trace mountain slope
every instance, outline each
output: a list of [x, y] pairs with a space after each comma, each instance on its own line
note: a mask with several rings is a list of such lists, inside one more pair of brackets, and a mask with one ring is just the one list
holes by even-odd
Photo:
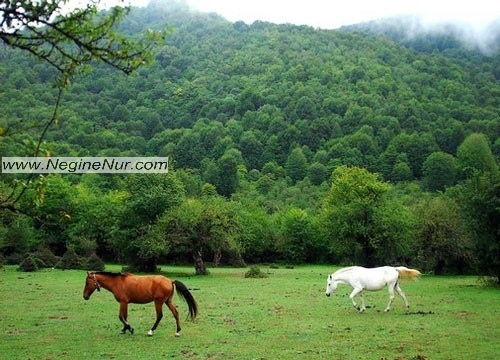
[[[278, 25], [262, 22], [251, 24], [231, 23], [216, 15], [189, 12], [182, 2], [174, 2], [162, 9], [157, 3], [146, 8], [134, 9], [123, 25], [123, 31], [132, 34], [145, 28], [171, 28], [172, 32], [156, 53], [156, 62], [129, 78], [104, 67], [96, 67], [93, 72], [77, 80], [66, 96], [58, 127], [51, 130], [48, 139], [53, 155], [169, 155], [178, 168], [191, 168], [206, 174], [211, 165], [229, 153], [249, 171], [265, 172], [270, 163], [285, 167], [292, 152], [300, 147], [309, 165], [319, 164], [329, 171], [338, 164], [363, 166], [393, 181], [419, 179], [422, 175], [422, 164], [432, 152], [441, 151], [454, 155], [459, 144], [472, 132], [481, 132], [487, 135], [498, 157], [500, 150], [500, 60], [498, 55], [488, 56], [455, 42], [449, 43], [440, 52], [424, 51], [418, 47], [433, 49], [437, 40], [422, 38], [411, 46], [403, 40], [405, 32], [397, 27], [379, 25], [379, 31], [367, 30], [366, 25], [335, 30], [318, 30], [306, 26]], [[5, 109], [0, 122], [35, 120], [48, 114], [53, 100], [46, 87], [51, 78], [49, 70], [14, 52], [2, 54], [1, 74], [4, 86], [0, 93]], [[401, 178], [394, 170], [405, 163], [409, 172]]]

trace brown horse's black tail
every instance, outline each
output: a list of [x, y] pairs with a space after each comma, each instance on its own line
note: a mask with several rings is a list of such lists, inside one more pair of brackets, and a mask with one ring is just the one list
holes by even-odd
[[198, 307], [197, 303], [188, 288], [181, 282], [177, 280], [174, 280], [173, 282], [176, 288], [178, 294], [185, 300], [188, 305], [189, 311], [189, 316], [193, 321], [196, 317], [198, 312]]

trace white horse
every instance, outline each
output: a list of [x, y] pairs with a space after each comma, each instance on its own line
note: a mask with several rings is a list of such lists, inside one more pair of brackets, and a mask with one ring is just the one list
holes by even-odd
[[[354, 289], [349, 296], [354, 306], [361, 313], [366, 309], [363, 296], [363, 290], [374, 291], [380, 290], [386, 286], [388, 287], [389, 295], [389, 303], [384, 311], [389, 312], [394, 299], [394, 289], [403, 298], [407, 311], [409, 310], [409, 304], [405, 294], [399, 286], [399, 278], [415, 278], [422, 274], [417, 270], [404, 267], [394, 267], [388, 266], [373, 268], [366, 268], [358, 266], [343, 268], [328, 276], [326, 291], [326, 296], [330, 296], [336, 289], [339, 283], [351, 285]], [[354, 298], [358, 293], [361, 300], [361, 307], [358, 306]]]

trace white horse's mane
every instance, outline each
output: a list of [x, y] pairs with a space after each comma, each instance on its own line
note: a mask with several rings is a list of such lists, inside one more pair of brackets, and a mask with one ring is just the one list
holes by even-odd
[[333, 276], [342, 274], [342, 273], [350, 271], [356, 268], [358, 266], [349, 266], [351, 267], [346, 267], [338, 270], [332, 274]]

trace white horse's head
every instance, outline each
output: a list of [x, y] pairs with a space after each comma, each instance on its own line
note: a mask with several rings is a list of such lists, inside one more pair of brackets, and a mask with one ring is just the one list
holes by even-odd
[[327, 285], [325, 295], [329, 297], [336, 289], [338, 285], [338, 282], [334, 280], [332, 275], [330, 274], [327, 279]]

